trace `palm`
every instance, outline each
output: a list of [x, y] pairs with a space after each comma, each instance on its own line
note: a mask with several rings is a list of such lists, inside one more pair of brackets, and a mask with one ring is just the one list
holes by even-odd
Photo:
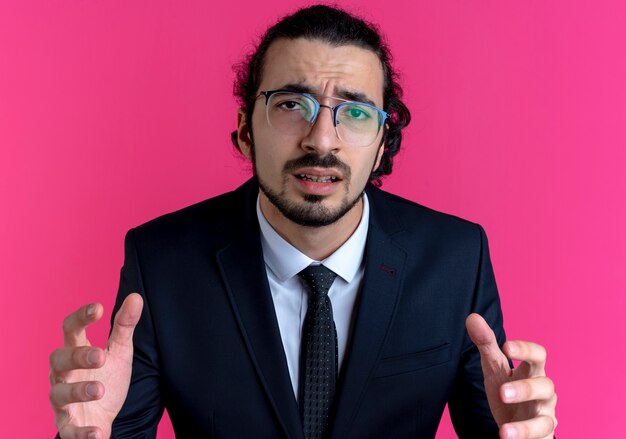
[[110, 349], [110, 347], [105, 350], [106, 358], [104, 366], [98, 369], [87, 369], [73, 371], [68, 377], [68, 382], [93, 381], [100, 381], [105, 386], [105, 393], [102, 399], [69, 406], [69, 424], [80, 426], [98, 426], [102, 428], [111, 425], [123, 405], [129, 387], [132, 368], [132, 356], [133, 352], [132, 344], [119, 349]]
[[495, 361], [491, 361], [486, 358], [481, 357], [481, 362], [484, 373], [485, 381], [485, 389], [489, 405], [495, 420], [499, 426], [511, 422], [521, 421], [532, 418], [537, 413], [536, 402], [532, 401], [516, 404], [507, 404], [503, 402], [500, 396], [500, 390], [502, 385], [508, 382], [529, 378], [528, 368], [527, 363], [521, 363], [519, 368], [511, 369], [509, 365], [508, 360], [504, 354], [500, 353], [502, 357]]

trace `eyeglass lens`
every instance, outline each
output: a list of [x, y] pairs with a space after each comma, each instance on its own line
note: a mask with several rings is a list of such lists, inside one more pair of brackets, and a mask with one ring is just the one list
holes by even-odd
[[[306, 95], [286, 92], [276, 92], [271, 95], [266, 104], [267, 118], [270, 125], [275, 129], [289, 135], [306, 135], [311, 127], [311, 123], [316, 116], [316, 101]], [[337, 106], [336, 115], [336, 131], [340, 139], [347, 144], [354, 146], [368, 146], [376, 139], [382, 124], [382, 116], [375, 108], [365, 104], [347, 102]]]

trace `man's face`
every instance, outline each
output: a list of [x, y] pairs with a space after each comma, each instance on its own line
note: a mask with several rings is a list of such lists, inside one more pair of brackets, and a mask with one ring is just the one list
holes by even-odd
[[[345, 145], [338, 137], [332, 119], [332, 110], [322, 107], [314, 124], [310, 129], [298, 135], [284, 133], [269, 125], [266, 117], [265, 98], [261, 96], [256, 102], [252, 116], [253, 144], [242, 113], [239, 119], [239, 136], [241, 149], [253, 162], [255, 172], [261, 188], [261, 206], [266, 217], [280, 221], [286, 219], [297, 224], [316, 227], [334, 223], [350, 211], [360, 213], [361, 195], [372, 171], [379, 165], [383, 150], [380, 146], [382, 131], [370, 146], [362, 147]], [[379, 59], [373, 52], [351, 45], [335, 47], [319, 40], [297, 39], [274, 41], [266, 53], [262, 81], [258, 92], [296, 87], [317, 95], [330, 96], [353, 100], [365, 100], [380, 108], [383, 104], [383, 72]], [[316, 96], [320, 104], [334, 106], [340, 102]]]

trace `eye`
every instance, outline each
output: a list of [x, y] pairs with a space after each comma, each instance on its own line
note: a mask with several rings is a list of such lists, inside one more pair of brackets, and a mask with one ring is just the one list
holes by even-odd
[[301, 103], [293, 100], [283, 100], [276, 103], [276, 106], [281, 109], [291, 111], [300, 109], [303, 105]]
[[363, 108], [362, 107], [353, 105], [354, 106], [351, 106], [347, 107], [345, 112], [346, 114], [350, 119], [357, 120], [367, 119], [371, 117], [369, 113]]

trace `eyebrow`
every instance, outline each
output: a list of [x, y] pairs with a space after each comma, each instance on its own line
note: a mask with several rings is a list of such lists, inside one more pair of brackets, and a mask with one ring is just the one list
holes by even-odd
[[[372, 106], [377, 107], [376, 103], [365, 95], [364, 93], [343, 88], [337, 88], [335, 97], [337, 97], [351, 101], [359, 102], [368, 104]], [[297, 83], [291, 83], [278, 88], [282, 90], [290, 91], [300, 93], [305, 93], [313, 95], [320, 95], [318, 90], [306, 85]]]

